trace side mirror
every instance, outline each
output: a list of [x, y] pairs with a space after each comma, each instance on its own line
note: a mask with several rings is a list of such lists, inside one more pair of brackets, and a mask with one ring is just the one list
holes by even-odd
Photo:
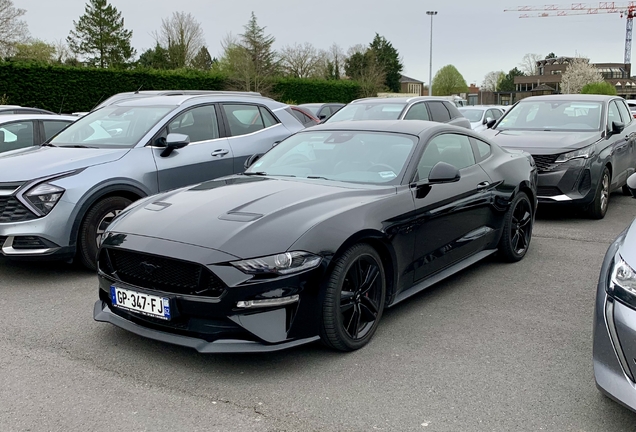
[[632, 195], [633, 198], [636, 198], [636, 174], [632, 174], [627, 180], [627, 187]]
[[326, 120], [327, 116], [328, 115], [322, 114], [320, 114], [318, 118], [320, 119], [318, 120]]
[[611, 129], [612, 134], [620, 134], [625, 128], [625, 124], [621, 122], [617, 122], [616, 121], [612, 122], [612, 131]]
[[428, 184], [434, 184], [447, 183], [459, 181], [461, 176], [458, 169], [454, 166], [445, 162], [438, 162], [431, 170], [428, 177]]
[[487, 128], [490, 129], [496, 124], [497, 120], [493, 119], [490, 119], [486, 124]]
[[488, 117], [483, 120], [483, 124], [486, 125], [493, 120], [491, 117]]
[[254, 164], [257, 160], [261, 158], [263, 154], [253, 154], [253, 155], [247, 158], [244, 163], [244, 168], [247, 169]]
[[281, 141], [277, 141], [273, 143], [272, 148], [278, 145]]
[[162, 157], [167, 157], [171, 155], [174, 150], [183, 148], [190, 143], [190, 139], [188, 135], [174, 133], [170, 133], [166, 138], [164, 143], [165, 145], [164, 149], [160, 155]]

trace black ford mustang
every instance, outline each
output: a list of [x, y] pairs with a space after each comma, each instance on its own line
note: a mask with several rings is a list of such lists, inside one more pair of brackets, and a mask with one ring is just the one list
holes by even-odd
[[310, 128], [283, 141], [251, 165], [244, 174], [227, 177], [144, 199], [127, 208], [109, 227], [99, 253], [99, 298], [94, 307], [94, 319], [110, 323], [143, 336], [208, 352], [273, 351], [320, 339], [335, 349], [346, 351], [363, 347], [373, 336], [385, 307], [389, 307], [499, 250], [504, 261], [514, 262], [523, 258], [529, 248], [536, 205], [536, 170], [532, 158], [526, 153], [506, 151], [465, 128], [423, 121], [331, 123]]

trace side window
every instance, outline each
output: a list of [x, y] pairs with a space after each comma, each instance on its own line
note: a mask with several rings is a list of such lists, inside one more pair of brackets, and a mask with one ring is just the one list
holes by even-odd
[[432, 168], [439, 162], [445, 162], [452, 165], [461, 170], [476, 163], [472, 147], [469, 139], [466, 135], [452, 134], [442, 134], [433, 138], [427, 145], [418, 165], [418, 180], [427, 179]]
[[460, 112], [455, 105], [449, 102], [443, 102], [444, 106], [446, 107], [449, 112], [451, 119], [460, 118], [464, 116]]
[[493, 118], [497, 120], [502, 117], [503, 113], [498, 109], [493, 109], [492, 111], [494, 116]]
[[609, 105], [608, 116], [608, 120], [607, 124], [609, 129], [611, 130], [612, 128], [612, 123], [615, 122], [622, 122], [619, 111], [618, 107], [615, 101], [612, 101]]
[[296, 110], [291, 110], [292, 114], [302, 123], [304, 124], [307, 120], [305, 115], [301, 112]]
[[197, 142], [206, 141], [218, 138], [220, 137], [215, 107], [211, 104], [206, 106], [196, 107], [181, 114], [172, 121], [170, 123], [168, 127], [168, 133], [176, 133], [188, 135], [192, 143]]
[[616, 101], [619, 110], [621, 115], [622, 121], [625, 125], [629, 124], [632, 120], [633, 117], [623, 101]]
[[259, 107], [263, 120], [264, 124], [266, 128], [274, 125], [276, 124], [280, 122], [264, 107]]
[[4, 151], [35, 145], [34, 138], [34, 125], [32, 121], [21, 122], [11, 123], [0, 126], [0, 148]]
[[489, 157], [491, 153], [491, 146], [487, 143], [478, 139], [471, 137], [470, 136], [470, 140], [474, 148], [474, 152], [477, 157], [478, 162], [482, 161]]
[[444, 123], [450, 121], [451, 117], [449, 112], [442, 102], [434, 101], [428, 102], [429, 110], [430, 108], [431, 116], [433, 121], [440, 122]]
[[[260, 110], [258, 106], [242, 104], [238, 105], [227, 104], [222, 106], [225, 113], [230, 130], [230, 136], [239, 136], [256, 132], [279, 122], [266, 110]], [[268, 118], [264, 119], [260, 112], [267, 112]]]
[[70, 124], [70, 122], [54, 121], [44, 120], [43, 123], [44, 127], [45, 137], [44, 136], [45, 141], [53, 137], [63, 129]]
[[430, 120], [430, 118], [425, 103], [419, 103], [412, 106], [407, 113], [404, 118], [406, 120]]

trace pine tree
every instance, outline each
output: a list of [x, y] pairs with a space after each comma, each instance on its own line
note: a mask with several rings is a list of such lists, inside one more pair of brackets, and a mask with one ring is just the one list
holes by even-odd
[[245, 32], [239, 35], [241, 39], [240, 46], [246, 50], [252, 62], [254, 71], [258, 79], [274, 76], [278, 73], [278, 65], [276, 52], [272, 48], [275, 38], [265, 33], [266, 27], [259, 27], [255, 13], [252, 12], [250, 21], [244, 26]]
[[400, 60], [398, 51], [393, 46], [386, 38], [376, 33], [376, 36], [369, 46], [369, 48], [374, 54], [377, 62], [385, 74], [385, 85], [391, 92], [400, 92], [401, 87], [400, 83], [401, 73], [403, 70], [403, 66]]
[[209, 71], [213, 64], [213, 60], [207, 48], [203, 46], [192, 60], [191, 65], [193, 68], [205, 71]]
[[111, 67], [121, 67], [127, 65], [135, 54], [135, 50], [131, 46], [132, 31], [124, 29], [124, 20], [119, 11], [106, 0], [89, 0], [85, 7], [85, 13], [78, 20], [73, 22], [75, 29], [70, 31], [67, 41], [70, 48], [74, 53], [83, 56], [88, 63], [102, 68]]

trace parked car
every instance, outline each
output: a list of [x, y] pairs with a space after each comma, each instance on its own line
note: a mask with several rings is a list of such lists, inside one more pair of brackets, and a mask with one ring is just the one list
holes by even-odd
[[306, 127], [314, 126], [320, 123], [320, 120], [317, 118], [308, 110], [298, 106], [290, 106], [293, 115]]
[[324, 122], [333, 123], [355, 120], [427, 120], [459, 126], [470, 129], [470, 123], [451, 102], [444, 98], [432, 97], [402, 97], [398, 98], [368, 98], [356, 100], [344, 107], [334, 115]]
[[633, 117], [636, 118], [636, 101], [634, 100], [628, 100], [626, 101], [628, 105], [628, 106]]
[[543, 204], [563, 205], [575, 205], [586, 210], [590, 217], [600, 219], [605, 216], [611, 192], [622, 188], [626, 192], [625, 184], [628, 177], [636, 169], [636, 124], [624, 100], [618, 97], [595, 95], [553, 95], [529, 97], [520, 101], [500, 119], [498, 123], [483, 133], [503, 147], [525, 150], [532, 154], [539, 170], [539, 202]]
[[[636, 412], [636, 364], [634, 360], [636, 356], [636, 220], [609, 246], [603, 262], [598, 283], [595, 306], [593, 333], [593, 360], [595, 381], [599, 390], [611, 398]], [[636, 175], [632, 175], [627, 182], [632, 194], [636, 197]]]
[[302, 104], [298, 106], [309, 111], [313, 114], [314, 118], [315, 117], [322, 121], [327, 119], [344, 106], [346, 105], [342, 103], [311, 103], [307, 104]]
[[39, 145], [48, 140], [77, 119], [71, 116], [66, 116], [51, 114], [23, 114], [19, 115], [14, 114], [0, 116], [0, 153], [27, 147], [35, 146]]
[[120, 101], [81, 117], [42, 147], [19, 150], [0, 156], [0, 252], [12, 258], [78, 259], [89, 268], [95, 268], [97, 248], [105, 228], [118, 213], [139, 198], [241, 171], [248, 156], [259, 152], [263, 153], [275, 144], [303, 127], [287, 110], [287, 105], [262, 97], [223, 94], [199, 96], [190, 95], [153, 97]]
[[467, 129], [431, 122], [333, 122], [309, 128], [289, 137], [252, 164], [243, 174], [226, 177], [141, 200], [123, 212], [108, 228], [99, 255], [99, 298], [94, 307], [94, 318], [156, 340], [195, 348], [201, 352], [273, 351], [321, 339], [332, 348], [344, 351], [359, 349], [371, 340], [384, 310], [499, 250], [502, 260], [513, 262], [522, 259], [529, 248], [536, 205], [536, 170], [528, 153], [506, 151]]
[[50, 111], [38, 108], [24, 107], [16, 105], [0, 105], [0, 115], [15, 114], [56, 114]]
[[471, 106], [467, 107], [458, 108], [462, 115], [470, 121], [472, 130], [480, 132], [487, 129], [487, 125], [490, 121], [497, 120], [502, 117], [504, 110], [497, 107], [487, 106]]

